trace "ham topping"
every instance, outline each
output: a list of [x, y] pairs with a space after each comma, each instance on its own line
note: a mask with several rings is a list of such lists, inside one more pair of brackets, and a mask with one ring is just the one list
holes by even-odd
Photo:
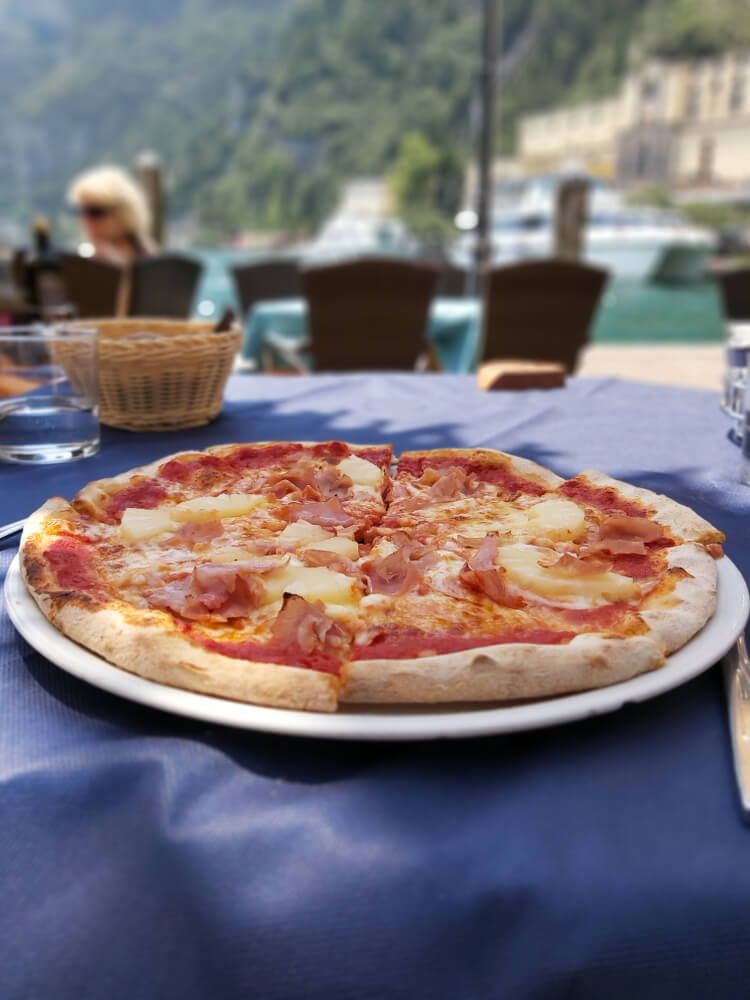
[[577, 558], [570, 553], [563, 553], [553, 564], [556, 575], [560, 575], [572, 577], [577, 577], [602, 574], [612, 569], [612, 560], [590, 556], [586, 558]]
[[342, 654], [348, 645], [349, 639], [344, 629], [325, 614], [323, 603], [319, 601], [309, 602], [299, 595], [284, 594], [282, 607], [271, 628], [271, 634], [276, 641], [292, 649], [298, 648], [307, 653], [323, 649], [330, 653], [335, 652]]
[[425, 570], [436, 561], [434, 550], [415, 542], [408, 542], [389, 555], [368, 560], [361, 565], [369, 585], [369, 592], [391, 595], [402, 594], [421, 583]]
[[290, 521], [305, 520], [325, 528], [341, 526], [347, 527], [355, 522], [343, 507], [338, 497], [333, 497], [324, 501], [307, 500], [293, 501], [288, 504], [286, 510]]
[[601, 539], [636, 539], [645, 543], [655, 541], [663, 536], [663, 527], [647, 518], [619, 515], [613, 515], [604, 518], [599, 531]]
[[185, 619], [196, 620], [211, 615], [227, 619], [246, 617], [251, 610], [261, 605], [265, 597], [265, 588], [259, 575], [250, 568], [254, 563], [220, 564], [205, 563], [197, 566], [188, 576], [168, 582], [164, 586], [145, 594], [151, 606], [172, 612]]
[[[459, 494], [468, 495], [475, 493], [479, 485], [475, 476], [458, 467], [452, 466], [440, 475], [429, 488], [429, 495], [436, 500], [448, 500], [455, 499]], [[425, 470], [422, 479], [430, 472], [435, 470]]]
[[[292, 468], [285, 472], [283, 478], [271, 486], [271, 491], [278, 496], [287, 495], [295, 490], [306, 491], [311, 489], [316, 500], [336, 496], [349, 496], [354, 481], [334, 464], [326, 464], [322, 466], [311, 459], [300, 459]], [[307, 498], [312, 498], [309, 493]]]
[[357, 564], [341, 554], [330, 550], [316, 549], [311, 547], [304, 549], [298, 553], [300, 559], [307, 566], [313, 567], [324, 566], [336, 572], [355, 577], [359, 577], [360, 573]]
[[520, 596], [510, 591], [505, 580], [505, 569], [494, 565], [498, 547], [498, 536], [491, 532], [482, 542], [477, 551], [462, 568], [459, 574], [459, 579], [466, 587], [484, 594], [499, 605], [512, 608], [524, 607], [525, 602]]
[[218, 537], [223, 534], [224, 529], [220, 520], [217, 518], [205, 521], [189, 522], [181, 525], [175, 536], [185, 543], [192, 550], [196, 544], [208, 542]]

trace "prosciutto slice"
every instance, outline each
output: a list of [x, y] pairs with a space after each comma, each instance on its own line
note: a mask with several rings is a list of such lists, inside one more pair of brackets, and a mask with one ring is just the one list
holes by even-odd
[[664, 532], [662, 526], [646, 518], [623, 515], [612, 515], [605, 518], [600, 527], [600, 539], [636, 539], [644, 543], [655, 541], [663, 537]]
[[354, 577], [360, 577], [359, 568], [354, 562], [343, 555], [329, 550], [317, 549], [311, 547], [300, 551], [299, 556], [306, 566], [316, 567], [323, 566], [329, 568], [333, 571], [338, 572]]
[[409, 542], [387, 556], [371, 559], [362, 564], [369, 588], [369, 592], [390, 595], [401, 594], [419, 585], [422, 581], [425, 571], [435, 560], [435, 551], [416, 542]]
[[297, 647], [307, 654], [317, 651], [341, 654], [348, 645], [349, 637], [343, 628], [335, 622], [325, 613], [323, 603], [319, 601], [309, 602], [299, 595], [285, 594], [281, 610], [271, 628], [271, 634], [278, 643], [290, 648]]
[[182, 524], [176, 533], [176, 537], [183, 541], [191, 550], [198, 544], [205, 543], [210, 541], [220, 536], [224, 533], [224, 528], [219, 518], [209, 520]]
[[354, 523], [354, 520], [343, 507], [338, 497], [332, 497], [323, 501], [303, 499], [302, 501], [292, 501], [287, 505], [286, 510], [290, 521], [305, 520], [325, 528], [331, 528], [339, 526], [346, 527]]
[[145, 594], [150, 606], [171, 612], [189, 620], [197, 620], [212, 615], [227, 620], [246, 616], [263, 602], [265, 595], [265, 588], [259, 574], [243, 564], [220, 564], [206, 563], [195, 567], [187, 576], [173, 580]]
[[[451, 500], [462, 494], [469, 495], [476, 492], [478, 484], [475, 477], [468, 474], [465, 470], [455, 466], [451, 466], [436, 479], [429, 488], [429, 495], [436, 500]], [[422, 478], [427, 474], [427, 469]]]
[[496, 534], [490, 533], [482, 542], [476, 552], [462, 568], [459, 574], [459, 581], [472, 590], [482, 593], [500, 606], [512, 608], [522, 608], [525, 603], [521, 597], [510, 590], [506, 582], [504, 569], [494, 564], [498, 548], [498, 539]]

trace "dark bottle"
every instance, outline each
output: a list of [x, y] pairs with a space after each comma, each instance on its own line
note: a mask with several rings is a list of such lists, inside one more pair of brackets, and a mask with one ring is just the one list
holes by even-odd
[[26, 274], [26, 290], [27, 306], [32, 310], [43, 310], [47, 307], [56, 306], [65, 302], [65, 289], [58, 256], [51, 243], [50, 226], [48, 219], [42, 215], [34, 219], [32, 226], [33, 250], [25, 262]]

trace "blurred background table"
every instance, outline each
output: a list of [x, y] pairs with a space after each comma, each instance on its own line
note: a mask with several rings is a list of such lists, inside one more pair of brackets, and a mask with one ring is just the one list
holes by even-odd
[[[661, 697], [607, 716], [549, 730], [463, 741], [416, 744], [329, 743], [222, 729], [129, 704], [72, 678], [36, 654], [15, 634], [4, 610], [0, 618], [0, 767], [3, 781], [0, 833], [0, 882], [4, 890], [0, 962], [3, 998], [123, 998], [392, 998], [522, 997], [567, 998], [746, 997], [750, 970], [750, 834], [739, 819], [719, 669]], [[747, 576], [750, 571], [750, 490], [738, 483], [739, 452], [729, 441], [717, 394], [602, 379], [573, 379], [561, 390], [482, 394], [469, 376], [349, 376], [231, 378], [226, 407], [217, 422], [194, 431], [139, 435], [105, 430], [99, 456], [51, 469], [2, 466], [2, 522], [28, 513], [53, 491], [69, 496], [85, 483], [178, 450], [228, 441], [336, 437], [363, 442], [390, 440], [397, 448], [485, 445], [523, 454], [568, 475], [593, 466], [685, 501], [728, 533], [727, 553]], [[18, 540], [0, 543], [0, 572], [6, 572]]]
[[[476, 367], [479, 342], [480, 300], [471, 298], [439, 297], [432, 302], [427, 329], [427, 339], [433, 346], [444, 371], [456, 373], [468, 373]], [[301, 344], [307, 340], [308, 335], [306, 302], [302, 297], [262, 301], [255, 304], [246, 323], [242, 359], [259, 364], [268, 333], [288, 339], [292, 345]]]

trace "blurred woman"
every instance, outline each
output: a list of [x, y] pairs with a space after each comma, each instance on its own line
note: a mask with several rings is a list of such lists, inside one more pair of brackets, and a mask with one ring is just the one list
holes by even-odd
[[157, 247], [150, 235], [150, 212], [143, 192], [125, 171], [115, 166], [101, 166], [79, 175], [70, 186], [68, 197], [80, 219], [96, 256], [117, 264], [126, 264], [155, 252]]

